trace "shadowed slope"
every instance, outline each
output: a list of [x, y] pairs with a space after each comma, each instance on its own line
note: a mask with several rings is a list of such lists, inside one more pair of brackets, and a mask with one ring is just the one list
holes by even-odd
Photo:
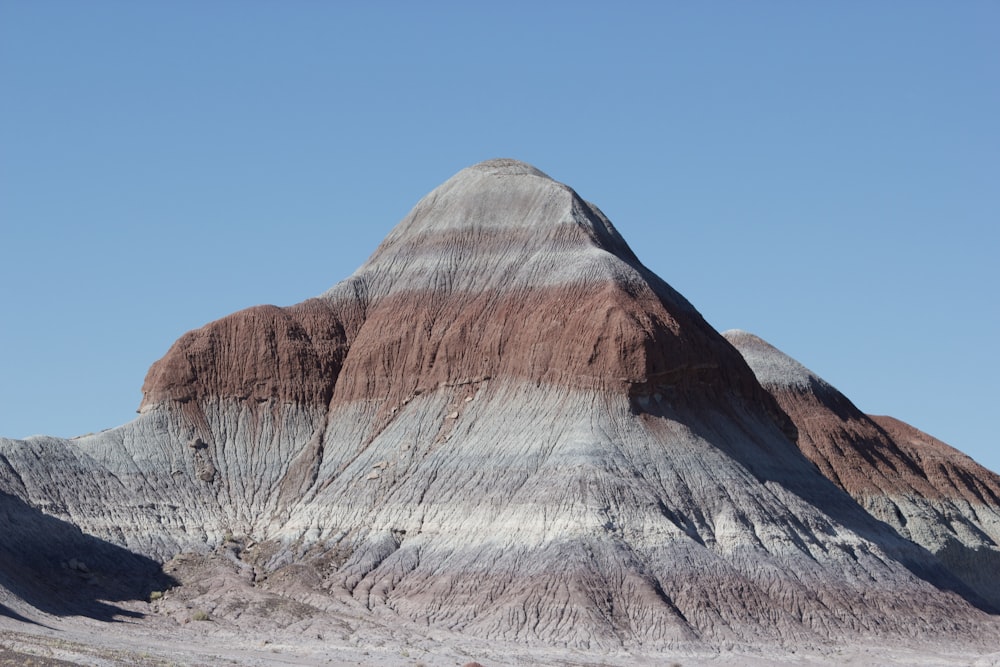
[[888, 417], [869, 417], [856, 408], [844, 395], [800, 364], [752, 334], [732, 330], [724, 335], [740, 350], [764, 387], [770, 391], [798, 428], [797, 446], [829, 478], [849, 493], [873, 515], [937, 555], [949, 569], [998, 610], [1000, 604], [1000, 478], [960, 452], [902, 422]]
[[[86, 616], [109, 622], [119, 617], [135, 617], [136, 613], [127, 611], [110, 604], [117, 601], [148, 600], [151, 591], [166, 589], [175, 583], [155, 562], [80, 531], [76, 526], [43, 513], [10, 494], [0, 491], [0, 585], [0, 613], [21, 620], [29, 620], [6, 606], [22, 607], [26, 605], [49, 614]], [[7, 600], [5, 592], [15, 597]]]

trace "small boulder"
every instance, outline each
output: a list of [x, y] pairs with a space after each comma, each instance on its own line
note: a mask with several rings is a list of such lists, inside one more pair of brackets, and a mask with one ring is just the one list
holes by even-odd
[[211, 482], [214, 480], [217, 471], [214, 465], [210, 460], [199, 466], [198, 475], [199, 479], [205, 482]]

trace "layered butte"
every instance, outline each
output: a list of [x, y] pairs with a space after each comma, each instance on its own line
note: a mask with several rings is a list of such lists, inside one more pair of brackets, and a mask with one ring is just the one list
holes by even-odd
[[[422, 199], [355, 274], [318, 298], [284, 309], [262, 306], [237, 313], [182, 337], [147, 375], [142, 408], [210, 397], [325, 404], [377, 397], [395, 400], [445, 384], [492, 376], [582, 388], [623, 388], [665, 379], [715, 385], [715, 374], [728, 371], [740, 361], [685, 299], [642, 266], [603, 213], [568, 188], [522, 162], [495, 160], [466, 169]], [[756, 384], [743, 377], [745, 388], [751, 392]]]
[[[904, 507], [882, 472], [887, 459], [900, 472], [942, 454], [916, 436], [888, 437], [893, 425], [871, 423], [872, 431], [927, 455], [897, 454], [861, 443], [868, 431], [846, 429], [841, 454], [812, 441], [810, 429], [741, 341], [727, 342], [684, 298], [642, 265], [606, 217], [569, 188], [520, 161], [494, 159], [463, 170], [422, 199], [356, 272], [320, 296], [290, 307], [261, 306], [236, 313], [183, 336], [147, 374], [138, 419], [122, 427], [76, 440], [0, 440], [0, 489], [13, 501], [143, 558], [163, 562], [183, 552], [218, 553], [250, 572], [252, 585], [279, 589], [319, 617], [341, 608], [489, 638], [606, 649], [703, 643], [813, 642], [848, 636], [953, 636], [975, 641], [995, 627], [965, 570], [943, 563], [945, 552], [876, 508], [880, 501]], [[938, 508], [943, 486], [929, 481], [901, 492]], [[965, 468], [985, 488], [994, 483], [987, 472]], [[980, 489], [980, 503], [994, 513], [999, 503]], [[940, 535], [957, 535], [956, 518]]]

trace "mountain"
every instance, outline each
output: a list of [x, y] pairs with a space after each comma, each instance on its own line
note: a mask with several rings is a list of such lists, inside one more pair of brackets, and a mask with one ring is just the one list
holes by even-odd
[[[806, 645], [868, 636], [977, 642], [997, 631], [988, 600], [974, 590], [977, 580], [947, 557], [953, 536], [966, 558], [977, 558], [991, 533], [974, 542], [959, 527], [973, 497], [996, 516], [995, 476], [933, 444], [929, 449], [903, 426], [862, 419], [836, 436], [854, 444], [834, 451], [830, 425], [818, 435], [750, 354], [715, 331], [683, 297], [643, 266], [602, 212], [535, 168], [513, 160], [490, 160], [463, 170], [422, 199], [354, 274], [319, 296], [286, 308], [259, 306], [235, 313], [182, 336], [147, 373], [138, 418], [122, 427], [74, 439], [0, 440], [0, 528], [23, 524], [16, 512], [42, 515], [62, 527], [44, 553], [7, 541], [11, 562], [32, 562], [0, 582], [12, 612], [31, 618], [43, 594], [18, 595], [26, 583], [84, 562], [92, 579], [138, 597], [174, 584], [158, 608], [171, 613], [170, 599], [210, 605], [212, 615], [245, 630], [264, 620], [300, 632], [318, 619], [349, 612], [364, 620], [393, 619], [489, 640], [613, 651], [696, 645]], [[960, 493], [939, 478], [920, 486], [914, 481], [935, 457], [944, 457], [966, 476]], [[903, 454], [869, 454], [868, 424]], [[239, 576], [239, 592], [209, 584], [219, 567]], [[115, 569], [114, 549], [130, 555], [132, 566]], [[894, 521], [890, 503], [914, 518]], [[919, 531], [916, 515], [937, 508]], [[804, 409], [833, 406], [820, 396]]]
[[928, 549], [953, 573], [993, 607], [1000, 610], [1000, 477], [972, 461], [969, 457], [913, 427], [889, 417], [874, 417], [864, 414], [840, 392], [800, 364], [756, 336], [739, 330], [723, 334], [744, 356], [764, 388], [770, 392], [796, 425], [798, 447], [829, 479], [856, 499], [868, 512], [910, 540]]

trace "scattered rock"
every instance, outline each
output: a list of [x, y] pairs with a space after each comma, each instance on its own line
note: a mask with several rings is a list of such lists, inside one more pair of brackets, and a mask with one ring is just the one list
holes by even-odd
[[210, 461], [205, 461], [200, 463], [197, 474], [199, 479], [205, 482], [211, 482], [215, 479], [217, 472], [215, 465]]

